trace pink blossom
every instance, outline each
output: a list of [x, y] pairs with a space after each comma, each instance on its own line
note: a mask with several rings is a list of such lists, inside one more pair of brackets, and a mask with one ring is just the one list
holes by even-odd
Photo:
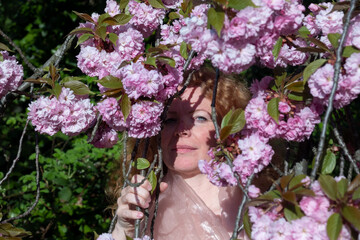
[[110, 148], [115, 145], [118, 141], [118, 135], [116, 131], [108, 126], [108, 125], [104, 123], [100, 125], [97, 131], [91, 144], [98, 148]]
[[15, 57], [13, 56], [9, 56], [8, 52], [4, 51], [0, 51], [0, 57], [2, 54], [3, 58], [3, 61], [0, 61], [0, 98], [7, 94], [9, 91], [13, 91], [17, 89], [21, 83], [23, 76], [23, 67], [17, 62]]
[[288, 113], [291, 109], [291, 107], [285, 102], [279, 102], [279, 111], [282, 113]]
[[118, 101], [114, 98], [107, 98], [101, 102], [98, 103], [96, 107], [102, 116], [102, 120], [106, 122], [110, 127], [117, 131], [121, 131], [125, 130], [128, 125], [128, 124], [124, 122], [124, 118], [120, 107]]
[[119, 6], [116, 1], [112, 0], [107, 0], [106, 3], [106, 7], [104, 11], [107, 13], [109, 13], [109, 15], [113, 17], [114, 16], [118, 14], [120, 14], [120, 10]]
[[119, 59], [122, 59], [122, 61], [128, 61], [132, 59], [138, 55], [139, 54], [143, 53], [144, 49], [144, 39], [141, 33], [133, 28], [129, 28], [128, 30], [119, 34], [118, 37], [117, 43], [115, 47], [115, 51], [119, 53]]
[[325, 197], [310, 197], [304, 196], [300, 202], [300, 207], [303, 212], [308, 216], [313, 218], [317, 221], [324, 223], [327, 219], [329, 216], [329, 208], [330, 204], [329, 200]]
[[259, 188], [258, 188], [254, 185], [250, 185], [248, 189], [248, 195], [252, 198], [257, 198], [260, 194], [261, 193]]
[[327, 34], [332, 33], [342, 33], [343, 25], [343, 21], [344, 13], [341, 11], [332, 11], [333, 5], [330, 3], [322, 3], [321, 6], [326, 6], [326, 9], [321, 10], [316, 16], [315, 24], [322, 30], [322, 34], [326, 36]]
[[132, 105], [131, 112], [129, 118], [129, 136], [135, 138], [145, 138], [154, 136], [159, 133], [161, 129], [160, 124], [160, 116], [163, 110], [163, 104], [154, 102], [146, 101], [142, 101], [136, 103]]

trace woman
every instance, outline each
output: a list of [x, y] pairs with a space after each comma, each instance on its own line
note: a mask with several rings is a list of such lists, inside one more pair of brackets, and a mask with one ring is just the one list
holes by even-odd
[[[215, 76], [214, 72], [208, 69], [203, 69], [194, 73], [189, 86], [180, 98], [174, 99], [169, 109], [161, 136], [161, 144], [163, 151], [163, 159], [167, 169], [167, 173], [160, 187], [161, 192], [160, 196], [158, 213], [155, 223], [154, 240], [173, 239], [229, 239], [233, 229], [238, 207], [242, 198], [242, 192], [236, 187], [226, 187], [220, 188], [210, 183], [206, 176], [200, 173], [197, 162], [201, 159], [210, 160], [208, 153], [211, 147], [216, 146], [215, 129], [211, 117], [211, 101]], [[117, 211], [118, 221], [112, 234], [114, 239], [119, 240], [126, 239], [126, 235], [133, 236], [134, 220], [143, 218], [144, 213], [134, 210], [136, 205], [147, 209], [151, 204], [151, 184], [146, 180], [139, 188], [127, 187], [122, 190], [121, 195], [118, 199], [118, 207]], [[246, 88], [242, 85], [229, 78], [220, 77], [217, 96], [216, 108], [219, 122], [231, 108], [245, 108], [250, 96]], [[137, 175], [132, 178], [132, 182], [140, 182], [142, 177]]]

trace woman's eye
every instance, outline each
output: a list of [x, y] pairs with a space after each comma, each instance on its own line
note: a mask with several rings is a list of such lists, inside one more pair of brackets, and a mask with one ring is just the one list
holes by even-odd
[[199, 122], [204, 122], [208, 120], [206, 117], [201, 116], [197, 116], [196, 115], [195, 120]]
[[167, 118], [164, 122], [164, 124], [170, 124], [176, 122], [176, 118]]

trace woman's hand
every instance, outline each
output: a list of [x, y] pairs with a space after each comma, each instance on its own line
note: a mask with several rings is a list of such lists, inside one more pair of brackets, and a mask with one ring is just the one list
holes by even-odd
[[[150, 206], [151, 198], [151, 193], [152, 187], [149, 181], [145, 180], [143, 184], [138, 187], [134, 187], [128, 186], [124, 188], [121, 192], [121, 196], [117, 200], [118, 207], [116, 213], [118, 218], [117, 223], [114, 230], [112, 234], [115, 240], [119, 240], [126, 239], [126, 235], [127, 236], [133, 237], [134, 233], [134, 226], [135, 220], [144, 218], [143, 212], [134, 210], [136, 207], [147, 208]], [[140, 183], [144, 178], [143, 176], [139, 175], [134, 175], [131, 180], [132, 183]], [[160, 184], [160, 191], [163, 192], [167, 188], [167, 184], [164, 182]]]

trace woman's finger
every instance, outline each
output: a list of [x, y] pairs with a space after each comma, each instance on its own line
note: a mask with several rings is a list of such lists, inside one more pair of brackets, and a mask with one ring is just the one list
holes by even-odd
[[118, 210], [117, 214], [120, 219], [132, 220], [141, 219], [145, 216], [144, 215], [142, 212], [134, 210], [124, 209], [118, 209]]
[[161, 182], [160, 185], [160, 192], [164, 192], [168, 187], [168, 184], [164, 182]]
[[130, 204], [144, 208], [148, 208], [151, 200], [151, 198], [144, 198], [136, 194], [132, 193], [129, 193], [125, 195], [120, 197], [121, 206], [122, 205], [128, 205]]

